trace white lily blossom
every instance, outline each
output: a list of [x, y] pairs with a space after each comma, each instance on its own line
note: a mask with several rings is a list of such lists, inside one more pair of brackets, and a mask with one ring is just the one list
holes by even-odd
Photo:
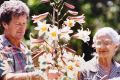
[[75, 38], [83, 40], [85, 42], [89, 41], [90, 39], [89, 34], [90, 36], [91, 31], [90, 33], [89, 29], [87, 30], [83, 30], [83, 27], [81, 30], [79, 29], [77, 34], [73, 35], [74, 38], [75, 36]]
[[74, 57], [72, 53], [67, 53], [69, 52], [64, 51], [63, 57], [64, 57], [68, 60], [72, 60]]
[[73, 20], [71, 20], [67, 19], [67, 21], [64, 21], [65, 25], [69, 27], [73, 27], [74, 26], [76, 22]]
[[74, 20], [74, 21], [79, 23], [80, 24], [85, 23], [84, 17], [85, 18], [84, 14], [81, 14], [83, 15], [72, 17], [68, 17], [69, 20]]
[[39, 30], [39, 36], [40, 36], [44, 33], [48, 32], [48, 27], [49, 29], [50, 24], [46, 24], [46, 20], [42, 22], [38, 21], [38, 23], [37, 21], [38, 27], [33, 28], [36, 30]]
[[74, 60], [81, 62], [79, 63], [84, 63], [84, 62], [83, 58], [79, 55], [75, 55], [74, 58]]
[[45, 62], [47, 62], [45, 57], [41, 56], [40, 55], [39, 60], [40, 69], [46, 69], [48, 66], [49, 65]]
[[61, 33], [65, 33], [68, 34], [73, 33], [73, 30], [70, 30], [70, 27], [66, 26], [65, 26], [61, 29], [60, 30]]
[[[73, 78], [77, 79], [77, 71], [75, 69], [76, 67], [74, 62], [70, 61], [67, 63], [67, 75], [69, 78]], [[75, 70], [75, 71], [74, 72], [74, 70]]]
[[59, 30], [57, 26], [56, 26], [51, 27], [53, 28], [49, 27], [50, 32], [49, 30], [49, 36], [51, 40], [58, 40]]
[[64, 67], [64, 63], [62, 61], [62, 57], [60, 57], [56, 60], [58, 61], [58, 65], [61, 65], [59, 66]]
[[67, 70], [73, 70], [75, 66], [75, 65], [76, 64], [71, 61], [70, 60], [67, 64]]
[[69, 29], [71, 28], [66, 26], [61, 29], [60, 30], [60, 39], [62, 39], [68, 41], [69, 41], [71, 37], [70, 36], [69, 34], [73, 33], [73, 31]]
[[48, 67], [52, 67], [52, 64], [54, 64], [54, 61], [51, 53], [47, 53], [49, 54], [43, 54], [43, 55], [39, 57], [40, 69], [47, 69]]
[[69, 41], [71, 38], [69, 34], [67, 34], [61, 33], [60, 38], [61, 39], [65, 41]]

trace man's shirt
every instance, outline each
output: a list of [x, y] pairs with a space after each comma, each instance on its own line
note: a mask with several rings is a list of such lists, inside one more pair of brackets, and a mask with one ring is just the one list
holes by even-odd
[[0, 60], [0, 76], [6, 75], [5, 74], [10, 72], [15, 73], [25, 72], [25, 66], [27, 65], [26, 62], [27, 56], [26, 58], [26, 53], [28, 50], [26, 46], [25, 47], [23, 43], [20, 44], [20, 48], [15, 47], [8, 39], [6, 39], [4, 35], [0, 35], [0, 57], [1, 55]]

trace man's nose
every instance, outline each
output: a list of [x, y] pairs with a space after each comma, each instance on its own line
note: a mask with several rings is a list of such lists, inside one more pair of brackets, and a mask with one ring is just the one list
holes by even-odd
[[18, 29], [25, 29], [27, 27], [23, 24], [20, 24], [18, 27]]

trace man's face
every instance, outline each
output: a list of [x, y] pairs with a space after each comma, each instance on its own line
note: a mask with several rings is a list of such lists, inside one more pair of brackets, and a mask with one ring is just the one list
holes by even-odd
[[112, 58], [115, 54], [118, 48], [117, 44], [114, 43], [111, 38], [107, 35], [100, 35], [102, 36], [98, 36], [96, 39], [95, 46], [97, 54], [98, 52], [99, 57], [107, 57], [105, 58], [111, 57]]
[[18, 17], [12, 16], [12, 18], [10, 22], [10, 23], [5, 25], [5, 32], [6, 32], [8, 37], [16, 40], [21, 40], [24, 36], [26, 30], [27, 22], [27, 16], [25, 15], [23, 15]]

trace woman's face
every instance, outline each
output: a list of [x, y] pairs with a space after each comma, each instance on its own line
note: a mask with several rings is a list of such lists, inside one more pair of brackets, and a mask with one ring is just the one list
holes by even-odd
[[118, 48], [118, 45], [113, 42], [110, 36], [106, 35], [101, 35], [97, 37], [95, 43], [96, 52], [98, 53], [99, 57], [104, 57], [108, 58], [108, 57], [112, 58], [115, 54]]

